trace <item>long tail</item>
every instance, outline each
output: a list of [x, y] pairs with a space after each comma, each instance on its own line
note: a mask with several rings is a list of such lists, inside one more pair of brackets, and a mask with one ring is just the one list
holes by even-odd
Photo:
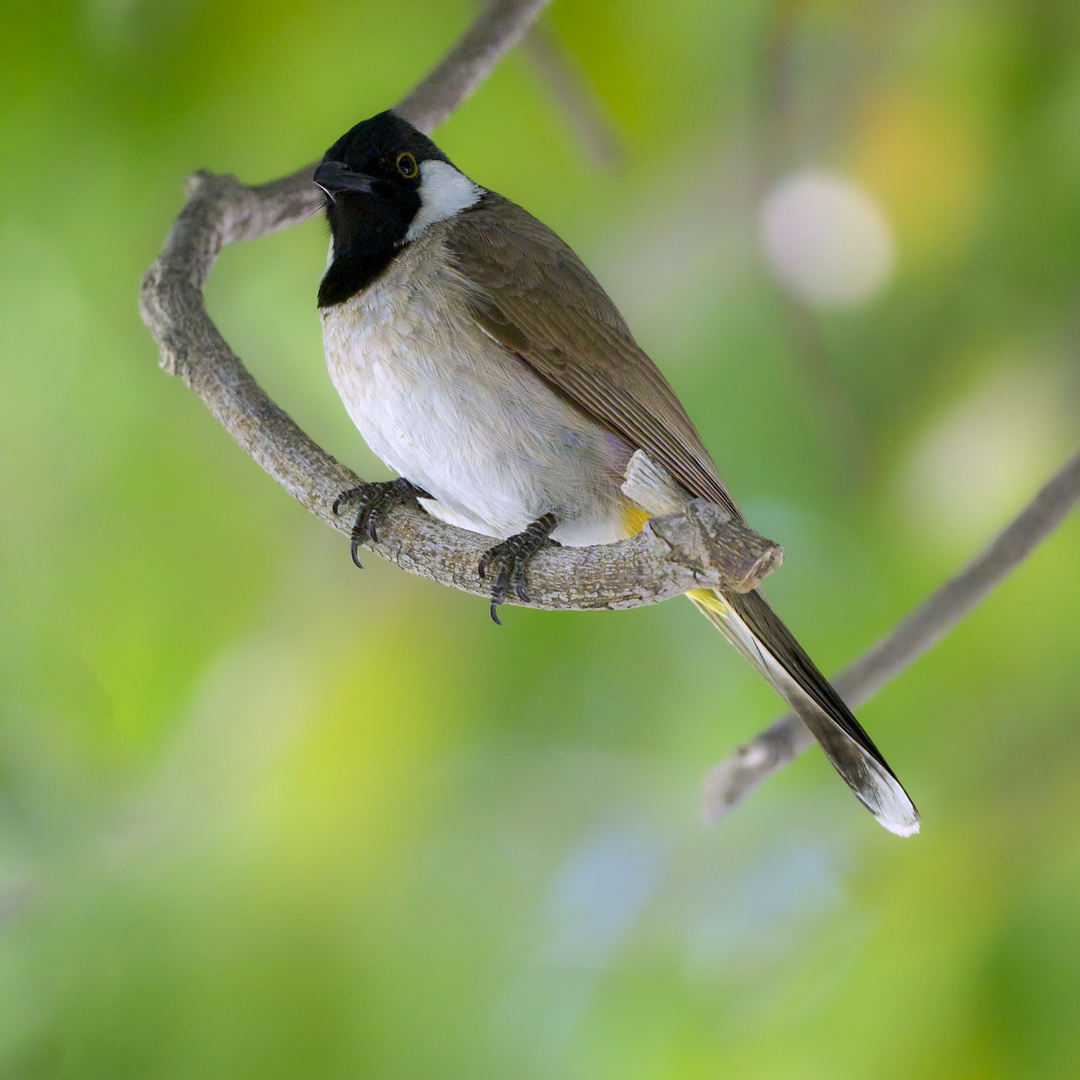
[[817, 739], [836, 770], [859, 799], [885, 828], [902, 837], [918, 833], [921, 821], [915, 807], [875, 745], [832, 686], [827, 681], [758, 591], [722, 594], [707, 588], [687, 593], [694, 604], [760, 672], [788, 702]]

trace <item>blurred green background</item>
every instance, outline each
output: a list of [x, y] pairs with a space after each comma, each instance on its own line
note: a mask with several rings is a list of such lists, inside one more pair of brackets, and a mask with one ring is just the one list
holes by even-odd
[[[58, 0], [5, 6], [0, 17], [0, 573], [0, 1076], [118, 1080], [393, 1078], [1054, 1078], [1080, 1075], [1080, 585], [1080, 522], [1071, 519], [975, 615], [859, 713], [924, 812], [924, 835], [902, 842], [875, 825], [817, 752], [804, 756], [712, 831], [698, 821], [699, 780], [713, 762], [779, 714], [778, 700], [683, 601], [621, 614], [550, 614], [510, 608], [499, 631], [480, 600], [438, 588], [370, 558], [362, 575], [350, 565], [347, 542], [303, 512], [243, 454], [181, 383], [162, 374], [135, 305], [138, 283], [181, 205], [183, 177], [201, 166], [260, 182], [314, 159], [351, 124], [398, 101], [470, 21], [468, 3], [244, 0]], [[852, 659], [981, 547], [1080, 442], [1080, 8], [1071, 0], [559, 1], [544, 23], [615, 135], [616, 163], [583, 141], [534, 53], [517, 51], [436, 136], [462, 169], [547, 220], [584, 256], [679, 391], [752, 523], [787, 549], [768, 593], [826, 672]], [[315, 219], [282, 235], [224, 251], [207, 289], [211, 313], [271, 395], [325, 446], [371, 479], [388, 475], [360, 444], [325, 374], [313, 295], [325, 260], [326, 228]], [[829, 273], [813, 262], [787, 279], [759, 242], [760, 213], [810, 168], [861, 210], [873, 273], [830, 298], [810, 295]]]

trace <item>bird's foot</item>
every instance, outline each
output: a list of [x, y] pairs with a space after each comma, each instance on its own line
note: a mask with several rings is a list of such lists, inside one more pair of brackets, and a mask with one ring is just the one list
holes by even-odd
[[558, 524], [554, 514], [550, 513], [529, 524], [523, 532], [513, 535], [486, 551], [479, 560], [478, 572], [481, 579], [486, 579], [490, 568], [499, 568], [491, 593], [491, 617], [496, 624], [502, 625], [497, 613], [498, 607], [505, 602], [511, 589], [523, 603], [529, 603], [530, 599], [526, 589], [526, 571], [531, 560], [544, 546], [553, 545], [558, 546], [558, 542], [550, 539], [550, 534]]
[[351, 534], [351, 552], [353, 561], [357, 567], [363, 569], [358, 557], [358, 550], [361, 544], [378, 541], [378, 529], [383, 515], [395, 506], [416, 498], [432, 498], [429, 494], [403, 477], [390, 481], [371, 482], [341, 492], [334, 501], [332, 506], [333, 514], [338, 515], [340, 506], [358, 499], [359, 509]]

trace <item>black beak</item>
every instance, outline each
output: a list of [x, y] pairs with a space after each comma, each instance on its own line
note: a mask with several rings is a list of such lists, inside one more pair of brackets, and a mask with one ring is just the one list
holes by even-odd
[[376, 179], [365, 174], [351, 171], [344, 163], [336, 161], [324, 161], [317, 166], [313, 177], [314, 183], [321, 188], [333, 200], [336, 193], [347, 191], [369, 194]]

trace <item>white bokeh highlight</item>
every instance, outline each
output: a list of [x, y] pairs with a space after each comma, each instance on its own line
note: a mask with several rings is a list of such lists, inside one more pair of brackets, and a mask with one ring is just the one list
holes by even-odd
[[847, 307], [868, 301], [888, 284], [895, 266], [895, 246], [888, 218], [871, 194], [855, 182], [828, 169], [801, 169], [780, 180], [763, 198], [759, 211], [759, 238], [765, 260], [782, 286], [799, 299], [824, 307]]

